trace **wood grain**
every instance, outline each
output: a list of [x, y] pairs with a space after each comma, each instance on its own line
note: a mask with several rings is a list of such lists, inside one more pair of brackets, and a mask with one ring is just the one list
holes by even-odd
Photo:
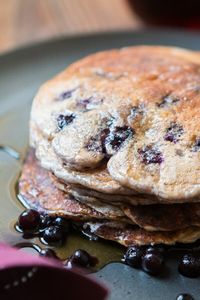
[[2, 52], [26, 44], [59, 36], [104, 31], [108, 31], [134, 29], [142, 26], [142, 23], [134, 13], [127, 0], [0, 0], [0, 52]]

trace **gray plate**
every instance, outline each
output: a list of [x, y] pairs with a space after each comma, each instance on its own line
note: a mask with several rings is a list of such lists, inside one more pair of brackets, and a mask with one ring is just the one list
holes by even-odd
[[[31, 102], [33, 97], [41, 83], [63, 69], [72, 62], [86, 55], [96, 51], [117, 47], [140, 44], [150, 44], [171, 45], [190, 48], [196, 50], [200, 50], [200, 35], [193, 33], [151, 30], [147, 31], [94, 35], [89, 36], [64, 39], [28, 47], [0, 56], [0, 143], [14, 147], [21, 155], [20, 161], [18, 161], [9, 156], [4, 152], [0, 150], [0, 199], [1, 203], [0, 216], [0, 240], [13, 244], [18, 241], [19, 237], [15, 232], [13, 228], [13, 224], [22, 208], [16, 200], [15, 185], [16, 179], [20, 172], [21, 164], [28, 142], [28, 121]], [[127, 299], [153, 300], [162, 299], [171, 300], [176, 298], [177, 294], [184, 292], [190, 293], [198, 300], [200, 299], [200, 292], [199, 279], [188, 279], [178, 275], [176, 259], [173, 255], [167, 263], [168, 268], [161, 278], [153, 278], [141, 272], [119, 263], [113, 263], [106, 266], [95, 275], [105, 282], [111, 291], [110, 300]]]

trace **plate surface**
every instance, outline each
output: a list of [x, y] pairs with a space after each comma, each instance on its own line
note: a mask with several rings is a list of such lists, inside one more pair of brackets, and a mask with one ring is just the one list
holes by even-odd
[[[0, 201], [1, 205], [0, 214], [0, 239], [9, 243], [14, 244], [19, 241], [19, 237], [13, 229], [13, 225], [22, 208], [16, 199], [15, 183], [20, 172], [21, 166], [28, 142], [28, 122], [31, 102], [34, 95], [41, 84], [74, 61], [86, 55], [96, 51], [118, 47], [141, 44], [151, 44], [168, 45], [184, 47], [196, 50], [200, 50], [200, 35], [193, 33], [151, 30], [146, 31], [95, 35], [79, 37], [58, 40], [25, 48], [0, 56], [0, 145], [5, 145], [10, 146], [17, 150], [20, 154], [20, 160], [16, 160], [4, 152], [0, 150]], [[170, 300], [175, 299], [179, 293], [189, 293], [193, 295], [196, 300], [200, 300], [200, 290], [199, 279], [188, 279], [178, 275], [176, 258], [174, 256], [168, 259], [166, 271], [161, 278], [154, 278], [120, 263], [113, 263], [106, 266], [94, 276], [105, 282], [111, 291], [110, 300], [126, 300], [130, 299], [135, 300], [159, 300], [157, 299]]]

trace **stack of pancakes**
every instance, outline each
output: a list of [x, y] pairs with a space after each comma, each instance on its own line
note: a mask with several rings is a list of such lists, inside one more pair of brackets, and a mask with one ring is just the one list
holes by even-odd
[[169, 244], [192, 242], [200, 238], [200, 65], [200, 54], [179, 48], [152, 46], [138, 46], [102, 52], [87, 57], [71, 65], [63, 72], [43, 85], [33, 101], [30, 123], [30, 150], [24, 165], [19, 185], [20, 194], [27, 206], [55, 215], [62, 215], [68, 218], [82, 223], [84, 228], [103, 238], [119, 242], [125, 246], [162, 243]]

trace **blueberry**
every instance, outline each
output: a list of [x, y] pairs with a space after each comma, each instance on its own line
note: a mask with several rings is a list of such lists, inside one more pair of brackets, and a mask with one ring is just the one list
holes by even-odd
[[78, 87], [77, 87], [73, 88], [74, 89], [64, 91], [59, 95], [57, 100], [58, 100], [62, 101], [72, 97], [72, 94], [76, 91]]
[[52, 221], [52, 217], [51, 217], [48, 215], [41, 215], [40, 219], [40, 223], [39, 225], [40, 229], [43, 229], [51, 225]]
[[69, 260], [73, 266], [73, 264], [74, 264], [78, 266], [85, 267], [87, 267], [91, 265], [91, 257], [87, 251], [81, 249], [77, 249], [79, 250], [76, 250], [70, 258]]
[[144, 247], [136, 246], [130, 246], [124, 256], [124, 259], [125, 263], [135, 268], [139, 268], [141, 266], [142, 258], [143, 254], [144, 256]]
[[57, 123], [58, 127], [60, 130], [64, 128], [66, 126], [73, 122], [74, 118], [75, 120], [75, 115], [72, 113], [68, 113], [70, 114], [60, 114], [57, 118]]
[[200, 137], [197, 137], [192, 147], [192, 151], [195, 152], [199, 152], [200, 150]]
[[156, 246], [151, 246], [146, 249], [146, 253], [149, 254], [149, 253], [160, 254], [164, 254], [165, 252], [165, 247], [161, 245], [154, 245]]
[[168, 107], [170, 105], [172, 105], [180, 101], [181, 100], [171, 95], [166, 95], [166, 97], [165, 95], [160, 103], [157, 103], [158, 108], [159, 107], [163, 107], [167, 106]]
[[62, 217], [56, 217], [54, 221], [53, 222], [54, 225], [61, 227], [62, 230], [67, 233], [69, 232], [69, 222], [66, 218]]
[[59, 100], [65, 100], [71, 97], [73, 92], [75, 89], [74, 90], [70, 90], [62, 92], [59, 96]]
[[186, 277], [195, 278], [200, 276], [200, 258], [198, 255], [192, 254], [187, 254], [182, 257], [180, 262], [178, 268], [179, 273]]
[[161, 272], [163, 265], [163, 256], [159, 253], [148, 253], [144, 255], [142, 259], [142, 269], [149, 274], [153, 275], [157, 275]]
[[146, 165], [151, 164], [161, 164], [163, 161], [163, 156], [162, 154], [155, 146], [151, 145], [147, 145], [142, 148], [138, 149], [138, 152], [141, 158], [142, 162], [146, 164]]
[[177, 142], [183, 133], [184, 131], [183, 132], [183, 127], [180, 125], [173, 122], [174, 123], [171, 123], [170, 127], [167, 128], [166, 133], [164, 136], [164, 140], [169, 141], [175, 143]]
[[46, 228], [43, 233], [43, 238], [46, 243], [54, 245], [55, 244], [62, 244], [65, 238], [64, 232], [63, 231], [61, 227], [55, 226], [50, 226]]
[[19, 228], [24, 231], [37, 231], [38, 227], [39, 227], [40, 219], [40, 215], [38, 211], [31, 209], [25, 211], [19, 216], [18, 221]]
[[87, 106], [91, 101], [93, 98], [94, 97], [88, 97], [90, 98], [82, 99], [78, 100], [77, 102], [77, 106], [85, 110], [87, 110]]
[[184, 294], [186, 293], [182, 294], [181, 294], [177, 296], [176, 300], [194, 300], [194, 298], [189, 294]]
[[90, 151], [95, 151], [97, 152], [106, 154], [105, 142], [106, 138], [108, 135], [110, 131], [110, 129], [109, 128], [105, 128], [101, 130], [99, 134], [95, 135], [97, 136], [91, 138], [89, 142], [86, 146], [87, 150]]
[[58, 258], [55, 252], [51, 249], [42, 249], [39, 254], [39, 255], [43, 257], [54, 258]]
[[126, 140], [134, 135], [134, 131], [131, 127], [125, 126], [121, 127], [117, 126], [118, 127], [115, 127], [113, 131], [111, 131], [109, 135], [106, 138], [105, 143], [111, 146], [113, 150], [118, 150], [125, 141]]

